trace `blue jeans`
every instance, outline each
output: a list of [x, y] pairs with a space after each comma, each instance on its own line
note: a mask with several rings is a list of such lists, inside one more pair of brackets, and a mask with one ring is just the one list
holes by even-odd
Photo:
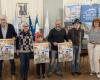
[[20, 53], [20, 71], [21, 77], [24, 77], [28, 75], [29, 65], [30, 53]]
[[80, 68], [80, 47], [78, 46], [73, 46], [73, 60], [71, 66], [72, 72], [79, 72]]
[[52, 50], [51, 52], [51, 56], [50, 63], [48, 67], [48, 74], [54, 72], [58, 73], [56, 74], [61, 74], [62, 70], [61, 69], [61, 63], [58, 62], [58, 55], [57, 57], [58, 53], [59, 52]]
[[[16, 68], [15, 65], [14, 59], [10, 59], [9, 61], [10, 63], [10, 67], [11, 75], [15, 75]], [[2, 70], [3, 64], [3, 60], [0, 60], [0, 78], [2, 75]]]

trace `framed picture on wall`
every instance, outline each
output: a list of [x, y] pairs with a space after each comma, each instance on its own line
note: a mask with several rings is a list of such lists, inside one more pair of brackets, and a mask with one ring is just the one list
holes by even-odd
[[28, 15], [28, 8], [27, 3], [17, 3], [17, 12], [16, 10], [17, 14], [18, 17], [24, 16], [27, 17]]

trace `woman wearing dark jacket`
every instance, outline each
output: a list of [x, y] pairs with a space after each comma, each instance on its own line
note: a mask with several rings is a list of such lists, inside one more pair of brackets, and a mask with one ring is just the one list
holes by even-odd
[[71, 40], [73, 44], [73, 59], [71, 69], [72, 67], [72, 75], [76, 75], [75, 74], [79, 75], [80, 73], [79, 63], [80, 61], [80, 56], [81, 44], [84, 37], [84, 30], [80, 28], [81, 22], [80, 23], [79, 19], [76, 19], [73, 24], [74, 28], [70, 29], [68, 32], [68, 36], [69, 40]]
[[33, 42], [32, 34], [30, 33], [29, 28], [27, 23], [24, 23], [23, 25], [23, 29], [20, 33], [17, 40], [17, 51], [19, 52], [20, 58], [20, 75], [21, 73], [20, 77], [21, 75], [21, 80], [27, 80], [29, 65], [29, 61], [30, 53], [32, 52], [33, 46], [32, 42]]

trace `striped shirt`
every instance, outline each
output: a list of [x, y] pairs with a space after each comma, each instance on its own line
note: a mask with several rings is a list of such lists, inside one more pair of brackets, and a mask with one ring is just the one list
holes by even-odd
[[100, 44], [100, 29], [96, 31], [93, 29], [91, 29], [89, 33], [89, 42], [93, 42], [99, 44]]
[[5, 27], [1, 27], [3, 36], [3, 38], [6, 38], [7, 31], [8, 27], [7, 29], [8, 26], [3, 26]]

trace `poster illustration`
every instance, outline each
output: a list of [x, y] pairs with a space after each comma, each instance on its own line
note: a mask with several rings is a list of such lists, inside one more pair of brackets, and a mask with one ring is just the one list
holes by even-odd
[[73, 49], [72, 42], [68, 42], [64, 43], [58, 43], [58, 58], [59, 62], [72, 61], [73, 59]]
[[81, 11], [80, 16], [81, 14], [80, 19], [82, 22], [92, 22], [94, 18], [97, 18], [98, 16], [98, 9], [99, 11], [98, 6], [97, 4], [93, 4], [91, 5], [81, 5]]
[[10, 39], [0, 39], [0, 60], [5, 60], [14, 59], [14, 40]]
[[34, 62], [35, 64], [40, 63], [48, 63], [49, 61], [49, 43], [35, 43], [33, 44], [34, 58]]
[[80, 18], [80, 10], [81, 6], [79, 5], [71, 5], [67, 6], [69, 5], [66, 6], [65, 4], [64, 9], [64, 22], [73, 22], [75, 18]]

